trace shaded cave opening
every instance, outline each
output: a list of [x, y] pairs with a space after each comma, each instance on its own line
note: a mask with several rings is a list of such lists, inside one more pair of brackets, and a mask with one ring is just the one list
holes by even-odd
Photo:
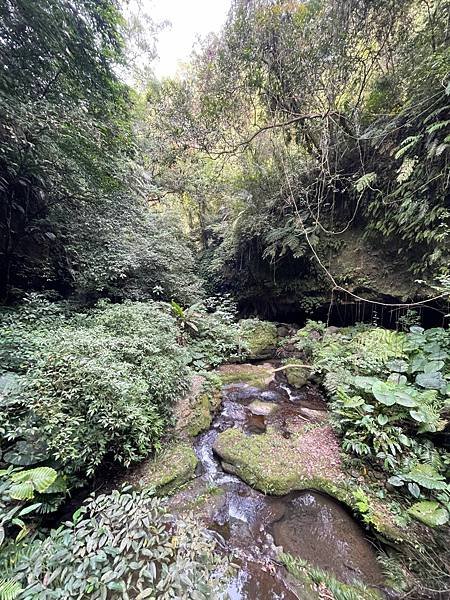
[[238, 305], [240, 318], [247, 318], [255, 317], [265, 320], [302, 327], [310, 320], [321, 321], [330, 326], [342, 327], [353, 326], [358, 322], [395, 330], [406, 330], [412, 325], [418, 325], [425, 328], [441, 327], [448, 328], [450, 320], [450, 307], [438, 302], [432, 302], [424, 304], [408, 306], [389, 306], [404, 303], [401, 299], [391, 296], [380, 296], [373, 300], [359, 301], [348, 295], [335, 296], [328, 301], [316, 303], [313, 308], [308, 307], [313, 304], [308, 296], [306, 302], [302, 299], [294, 301], [290, 298], [273, 298], [261, 296], [241, 300]]

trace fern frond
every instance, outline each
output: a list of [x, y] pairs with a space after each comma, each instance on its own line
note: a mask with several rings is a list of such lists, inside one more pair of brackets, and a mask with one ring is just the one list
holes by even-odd
[[404, 139], [401, 143], [399, 148], [393, 157], [397, 160], [403, 156], [407, 153], [409, 149], [416, 145], [416, 144], [421, 137], [421, 135], [418, 135], [414, 136], [410, 136]]
[[356, 190], [359, 192], [362, 192], [369, 187], [370, 187], [370, 184], [374, 182], [377, 178], [377, 174], [375, 172], [371, 172], [365, 174], [358, 179], [355, 183]]
[[440, 121], [436, 123], [427, 128], [427, 133], [429, 134], [434, 133], [434, 132], [444, 128], [449, 125], [450, 125], [450, 120], [443, 120], [445, 121]]
[[417, 163], [417, 158], [406, 158], [403, 162], [401, 166], [398, 171], [397, 180], [399, 183], [403, 183], [407, 181], [411, 176]]
[[12, 580], [8, 580], [0, 579], [0, 600], [15, 600], [22, 591], [21, 585], [16, 581]]

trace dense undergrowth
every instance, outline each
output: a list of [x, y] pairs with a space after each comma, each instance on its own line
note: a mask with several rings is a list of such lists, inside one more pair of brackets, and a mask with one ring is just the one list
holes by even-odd
[[206, 600], [212, 593], [220, 595], [229, 574], [230, 564], [227, 558], [215, 553], [215, 540], [194, 521], [174, 521], [167, 511], [162, 500], [146, 492], [136, 492], [125, 488], [110, 494], [93, 497], [75, 513], [73, 519], [51, 533], [49, 537], [22, 544], [20, 553], [17, 548], [9, 548], [2, 560], [2, 575], [12, 574], [15, 578], [10, 580], [11, 596], [7, 595], [5, 584], [0, 581], [0, 596], [4, 599], [18, 597], [25, 599], [81, 598], [104, 599], [166, 599], [173, 598]]
[[187, 312], [178, 305], [159, 302], [113, 304], [101, 301], [94, 309], [75, 311], [64, 304], [51, 303], [39, 296], [31, 296], [20, 309], [4, 311], [0, 325], [1, 397], [0, 429], [1, 433], [1, 538], [12, 536], [19, 540], [34, 532], [39, 522], [61, 505], [70, 491], [84, 484], [108, 464], [129, 466], [160, 450], [163, 437], [170, 435], [173, 408], [177, 400], [188, 392], [192, 373], [203, 371], [244, 350], [228, 303], [210, 302], [210, 311], [199, 305]]
[[[362, 485], [353, 492], [358, 508], [368, 526], [377, 529], [376, 519], [372, 512], [367, 492], [372, 492], [391, 508], [399, 525], [410, 540], [387, 566], [386, 573], [393, 586], [422, 598], [430, 597], [430, 589], [439, 597], [448, 586], [448, 557], [445, 550], [449, 541], [450, 495], [450, 455], [446, 441], [450, 408], [450, 332], [441, 328], [425, 330], [417, 325], [409, 327], [406, 332], [388, 330], [363, 324], [341, 329], [327, 329], [323, 323], [311, 322], [292, 339], [296, 345], [313, 364], [315, 373], [320, 376], [328, 396], [332, 423], [339, 435], [343, 454], [350, 470], [357, 468], [362, 475]], [[394, 576], [396, 559], [403, 565], [397, 569], [397, 582]]]

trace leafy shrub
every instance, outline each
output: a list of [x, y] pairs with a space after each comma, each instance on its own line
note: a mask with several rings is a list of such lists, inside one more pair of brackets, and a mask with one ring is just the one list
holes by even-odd
[[[174, 298], [183, 303], [197, 302], [203, 295], [202, 280], [198, 277], [194, 255], [186, 237], [182, 232], [178, 216], [166, 211], [158, 212], [149, 210], [147, 202], [133, 194], [115, 196], [84, 207], [82, 212], [60, 216], [61, 220], [72, 219], [67, 225], [73, 232], [73, 245], [72, 252], [76, 258], [75, 283], [78, 289], [95, 297], [106, 295], [113, 298], [146, 301], [150, 299], [159, 299], [167, 301]], [[87, 229], [86, 222], [92, 224]]]
[[56, 328], [65, 324], [65, 316], [63, 308], [60, 304], [50, 302], [42, 294], [30, 293], [25, 296], [22, 305], [14, 310], [4, 308], [0, 314], [0, 371], [15, 371], [21, 373], [25, 372], [37, 359], [42, 348], [46, 343], [51, 344], [51, 337]]
[[74, 519], [50, 534], [44, 541], [36, 543], [33, 551], [16, 565], [15, 578], [23, 585], [21, 599], [34, 598], [48, 599], [61, 598], [124, 599], [131, 598], [164, 600], [169, 598], [202, 599], [218, 597], [227, 579], [228, 561], [215, 552], [215, 543], [194, 521], [174, 522], [166, 512], [163, 501], [145, 492], [124, 490], [93, 498], [74, 515]]
[[197, 310], [197, 332], [191, 332], [188, 347], [192, 366], [198, 370], [215, 367], [227, 360], [237, 360], [241, 357], [242, 349], [240, 338], [239, 326], [235, 320], [235, 313], [228, 306], [215, 302], [212, 306], [209, 302], [209, 307], [214, 308], [212, 312], [208, 311], [204, 305]]
[[[445, 480], [448, 453], [434, 446], [432, 442], [432, 434], [443, 430], [447, 422], [450, 390], [450, 332], [439, 328], [426, 330], [414, 325], [407, 334], [375, 328], [346, 328], [332, 334], [325, 332], [322, 338], [308, 341], [315, 367], [324, 377], [324, 383], [331, 396], [332, 419], [342, 438], [342, 446], [345, 451], [374, 461], [390, 475], [388, 482], [416, 498], [432, 496], [444, 505], [444, 514], [450, 506], [450, 489]], [[443, 519], [441, 510], [438, 515]]]
[[68, 474], [91, 475], [107, 456], [125, 464], [144, 458], [158, 445], [175, 398], [187, 389], [189, 381], [186, 352], [177, 344], [177, 331], [175, 321], [164, 304], [150, 303], [126, 303], [119, 305], [101, 305], [95, 310], [85, 314], [76, 314], [65, 321], [58, 320], [53, 330], [44, 319], [40, 330], [33, 322], [27, 330], [22, 318], [18, 337], [28, 336], [31, 341], [32, 351], [25, 350], [31, 357], [27, 376], [22, 379], [20, 389], [9, 397], [0, 421], [4, 437], [9, 441], [4, 460], [20, 449], [26, 456], [37, 452], [37, 446], [44, 447], [44, 458], [51, 458]]
[[39, 467], [30, 469], [15, 468], [11, 466], [7, 469], [0, 471], [0, 547], [11, 532], [15, 532], [15, 540], [19, 541], [31, 531], [24, 519], [35, 518], [40, 514], [48, 512], [48, 507], [55, 508], [59, 505], [63, 497], [62, 493], [66, 491], [65, 480], [54, 469], [47, 467]]

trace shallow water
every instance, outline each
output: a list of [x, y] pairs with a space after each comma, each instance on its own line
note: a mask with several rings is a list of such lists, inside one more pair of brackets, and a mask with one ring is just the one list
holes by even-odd
[[[344, 507], [330, 497], [311, 491], [295, 492], [283, 497], [267, 496], [253, 489], [235, 476], [225, 473], [212, 448], [218, 432], [233, 427], [238, 427], [249, 435], [262, 434], [268, 424], [277, 427], [288, 436], [288, 422], [293, 419], [312, 419], [327, 407], [316, 388], [307, 388], [299, 392], [282, 383], [272, 382], [266, 390], [260, 390], [241, 383], [223, 387], [223, 399], [220, 412], [213, 421], [211, 429], [197, 438], [195, 449], [201, 464], [201, 474], [191, 485], [174, 496], [171, 501], [171, 509], [175, 514], [202, 497], [206, 499], [195, 509], [207, 528], [214, 532], [225, 551], [233, 554], [240, 567], [227, 592], [232, 600], [288, 600], [305, 597], [277, 560], [277, 554], [282, 549], [328, 571], [344, 582], [359, 580], [369, 585], [382, 585], [382, 577], [373, 550], [362, 529]], [[253, 400], [274, 403], [277, 410], [266, 416], [253, 414], [249, 407]], [[301, 414], [304, 409], [310, 410], [307, 417]]]

